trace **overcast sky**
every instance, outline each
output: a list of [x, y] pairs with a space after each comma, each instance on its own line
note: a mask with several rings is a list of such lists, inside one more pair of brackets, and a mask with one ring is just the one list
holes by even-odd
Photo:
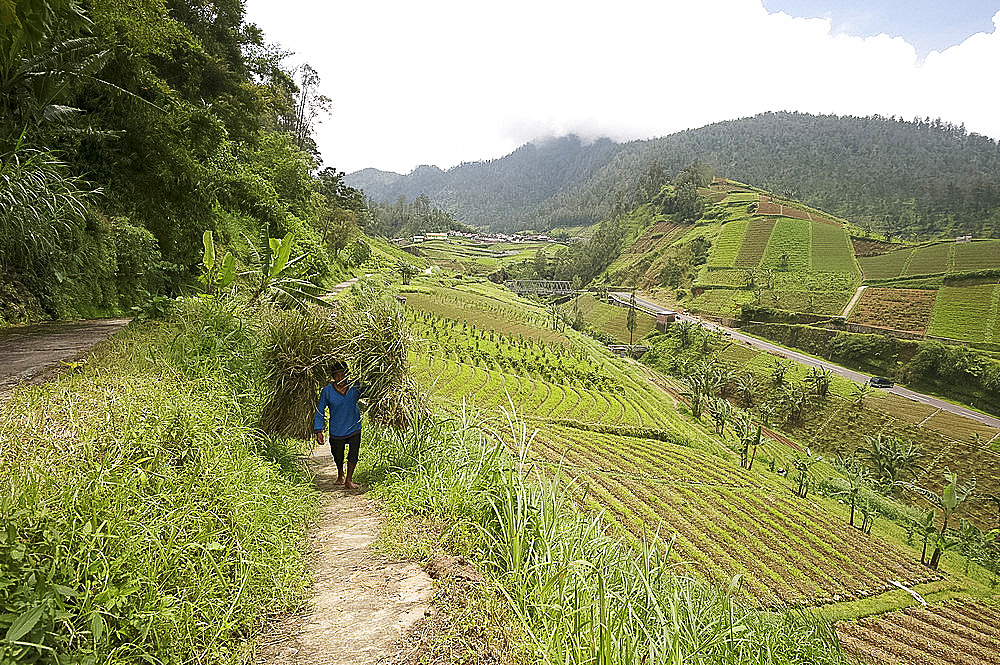
[[324, 80], [320, 90], [332, 99], [332, 111], [315, 132], [326, 165], [350, 172], [367, 167], [406, 173], [422, 163], [447, 168], [459, 163], [501, 157], [533, 139], [570, 134], [623, 140], [654, 137], [719, 121], [779, 110], [858, 115], [938, 117], [1000, 139], [1000, 1], [857, 0], [616, 0], [509, 0], [499, 3], [470, 0], [247, 0], [247, 20], [256, 23], [270, 40], [295, 53], [286, 64], [310, 63]]

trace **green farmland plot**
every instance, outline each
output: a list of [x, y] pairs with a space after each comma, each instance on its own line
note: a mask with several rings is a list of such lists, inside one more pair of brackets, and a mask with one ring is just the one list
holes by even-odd
[[941, 286], [933, 307], [928, 333], [930, 335], [974, 342], [985, 342], [996, 326], [997, 313], [994, 304], [994, 294], [999, 287], [995, 282], [968, 286]]
[[919, 246], [914, 249], [902, 274], [904, 276], [937, 274], [949, 271], [951, 254], [955, 247], [954, 243], [937, 243], [929, 245]]
[[761, 262], [764, 267], [796, 272], [808, 272], [811, 266], [810, 254], [811, 240], [810, 222], [802, 220], [787, 218], [777, 218]]
[[954, 246], [953, 272], [966, 272], [995, 269], [1000, 269], [1000, 240], [979, 241], [981, 242], [959, 243]]
[[775, 226], [774, 218], [754, 217], [750, 221], [742, 244], [734, 262], [734, 267], [743, 268], [754, 268], [760, 265]]
[[726, 586], [737, 573], [743, 577], [743, 592], [762, 603], [809, 604], [825, 600], [863, 598], [892, 588], [885, 576], [915, 582], [938, 578], [907, 553], [897, 549], [887, 542], [848, 526], [842, 519], [816, 507], [814, 501], [790, 496], [785, 488], [757, 472], [738, 468], [734, 463], [691, 448], [668, 442], [550, 427], [542, 435], [535, 453], [539, 461], [565, 469], [577, 478], [577, 499], [585, 505], [603, 511], [636, 539], [657, 531], [667, 539], [674, 538], [673, 554], [681, 564], [712, 582]]
[[[627, 326], [628, 308], [612, 305], [601, 301], [592, 294], [585, 294], [563, 306], [563, 310], [573, 317], [577, 305], [587, 325], [616, 339], [620, 343], [625, 344], [629, 342], [630, 336]], [[633, 341], [637, 342], [655, 328], [655, 318], [643, 311], [637, 311], [635, 320], [636, 326], [631, 336]]]
[[738, 253], [742, 245], [747, 232], [748, 224], [746, 220], [738, 220], [724, 224], [720, 233], [713, 246], [708, 262], [709, 267], [724, 267], [729, 268], [733, 267]]
[[879, 255], [860, 257], [859, 262], [862, 268], [865, 279], [892, 279], [900, 276], [913, 250], [910, 248], [906, 248]]
[[856, 268], [853, 249], [848, 237], [843, 228], [829, 224], [817, 222], [810, 223], [812, 235], [811, 255], [812, 265], [812, 270], [822, 272], [855, 272]]

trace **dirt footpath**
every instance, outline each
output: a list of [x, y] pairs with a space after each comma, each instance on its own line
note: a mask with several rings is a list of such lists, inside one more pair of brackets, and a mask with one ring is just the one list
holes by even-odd
[[0, 330], [0, 393], [21, 382], [40, 383], [48, 378], [61, 367], [61, 361], [68, 361], [78, 358], [96, 344], [119, 330], [128, 323], [130, 319], [108, 319], [87, 321], [46, 323]]
[[416, 562], [393, 562], [371, 552], [370, 547], [384, 523], [373, 503], [360, 492], [347, 491], [333, 484], [338, 471], [326, 446], [313, 451], [312, 460], [316, 465], [316, 485], [324, 494], [319, 518], [310, 535], [313, 575], [312, 598], [304, 611], [282, 619], [263, 636], [258, 647], [258, 662], [262, 665], [302, 665], [373, 664], [393, 659], [401, 640], [419, 619], [430, 613], [431, 579]]

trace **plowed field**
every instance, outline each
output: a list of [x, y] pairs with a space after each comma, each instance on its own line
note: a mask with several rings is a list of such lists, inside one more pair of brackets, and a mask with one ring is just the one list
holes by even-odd
[[859, 324], [921, 333], [925, 333], [929, 324], [937, 292], [930, 290], [875, 288], [870, 286], [863, 293], [850, 316], [849, 322]]
[[905, 610], [863, 619], [855, 623], [842, 622], [837, 624], [836, 631], [843, 647], [848, 653], [865, 661], [896, 665], [937, 665], [942, 664], [995, 665], [1000, 661], [1000, 609], [983, 603], [967, 602], [922, 607], [912, 607]]

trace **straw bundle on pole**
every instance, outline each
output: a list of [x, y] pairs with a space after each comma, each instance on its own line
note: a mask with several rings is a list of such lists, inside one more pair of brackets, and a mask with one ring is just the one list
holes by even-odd
[[338, 361], [346, 362], [350, 369], [350, 380], [363, 383], [369, 403], [368, 417], [371, 422], [398, 428], [406, 427], [425, 405], [422, 397], [409, 372], [408, 355], [412, 340], [400, 305], [378, 285], [362, 283], [354, 287], [333, 312], [313, 309], [300, 314], [287, 314], [271, 326], [264, 354], [265, 380], [270, 391], [262, 411], [261, 428], [266, 432], [291, 437], [309, 437], [312, 432], [312, 419], [319, 392], [332, 376], [331, 366]]

